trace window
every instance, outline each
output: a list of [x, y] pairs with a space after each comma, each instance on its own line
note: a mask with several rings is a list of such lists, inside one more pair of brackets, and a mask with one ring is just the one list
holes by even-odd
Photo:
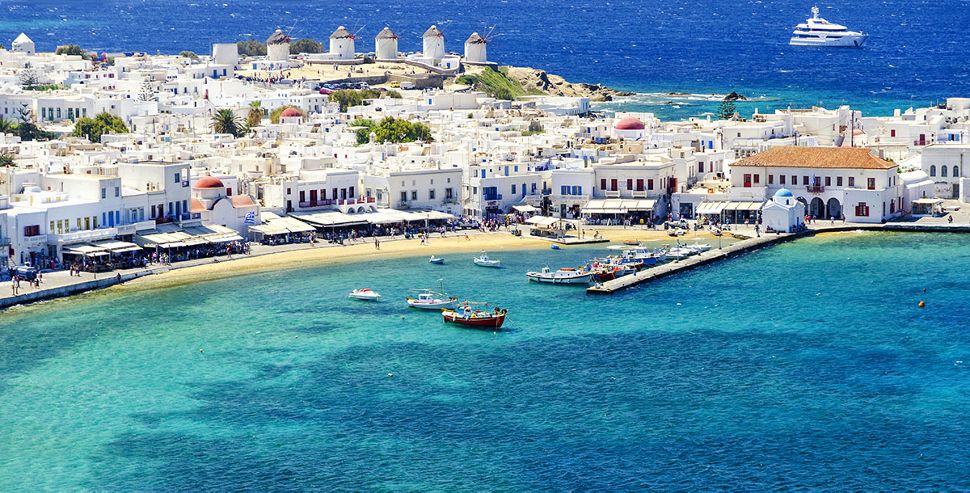
[[445, 191], [445, 198], [448, 199], [452, 199], [453, 197], [453, 192], [452, 188], [446, 188]]
[[33, 225], [29, 226], [24, 226], [24, 236], [27, 237], [39, 236], [40, 234], [39, 225]]
[[417, 191], [412, 191], [411, 194], [411, 200], [416, 201], [418, 200], [418, 195]]
[[636, 190], [639, 191], [644, 191], [644, 180], [642, 179], [637, 179], [636, 184]]
[[786, 175], [779, 175], [779, 184], [781, 185], [785, 185], [786, 183]]
[[753, 177], [753, 180], [754, 184], [759, 184], [760, 182], [760, 176], [759, 174], [755, 174]]
[[182, 181], [180, 179], [180, 173], [176, 172], [174, 175], [174, 182], [178, 183], [178, 182]]
[[116, 197], [120, 197], [120, 187], [116, 186], [115, 188], [114, 186], [114, 196]]
[[855, 206], [855, 215], [861, 217], [869, 217], [869, 207], [865, 202], [861, 202]]
[[649, 190], [653, 190], [654, 188], [654, 180], [652, 179], [648, 179], [647, 182], [647, 189]]
[[743, 177], [743, 186], [747, 188], [752, 186], [752, 175], [750, 174], [744, 174]]
[[940, 167], [941, 177], [947, 177], [948, 175], [948, 167], [944, 165]]
[[626, 186], [627, 190], [633, 190], [633, 179], [627, 179]]
[[896, 137], [896, 131], [895, 129], [891, 129], [891, 137]]
[[106, 199], [106, 188], [101, 188], [101, 199]]
[[868, 178], [867, 181], [867, 189], [870, 190], [875, 190], [876, 185], [876, 181], [875, 178]]
[[769, 174], [768, 177], [768, 184], [771, 185], [774, 183], [773, 175]]
[[959, 177], [960, 175], [958, 166], [954, 165], [952, 169], [952, 176], [955, 177]]
[[616, 179], [611, 179], [611, 183], [610, 183], [612, 192], [613, 191], [617, 191], [618, 189], [618, 180]]
[[831, 186], [831, 178], [830, 176], [826, 176], [825, 179], [825, 186]]
[[843, 178], [842, 176], [838, 176], [836, 180], [837, 186], [841, 187], [843, 184]]
[[401, 202], [407, 202], [407, 193], [406, 191], [402, 191], [401, 193], [401, 197], [400, 198]]
[[850, 176], [849, 178], [848, 176], [848, 187], [855, 187], [855, 178]]
[[600, 186], [601, 190], [606, 190], [607, 188], [607, 183], [605, 178], [602, 178], [600, 182]]
[[515, 184], [511, 184], [511, 192], [514, 196], [516, 193], [517, 188]]
[[435, 191], [434, 189], [430, 189], [429, 192], [429, 200], [435, 200]]
[[806, 186], [809, 184], [809, 177], [807, 176], [803, 176], [802, 184]]

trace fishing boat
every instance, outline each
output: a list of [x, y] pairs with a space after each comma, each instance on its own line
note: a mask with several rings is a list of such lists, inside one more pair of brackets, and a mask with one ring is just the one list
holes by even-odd
[[406, 301], [409, 307], [418, 309], [429, 310], [438, 310], [446, 308], [452, 308], [458, 300], [457, 297], [451, 296], [441, 293], [437, 293], [429, 289], [430, 290], [420, 290], [416, 297], [407, 297]]
[[616, 265], [607, 265], [593, 273], [593, 281], [599, 283], [627, 276], [637, 272], [634, 268]]
[[413, 291], [417, 293], [417, 297], [406, 297], [406, 301], [409, 307], [418, 309], [429, 310], [438, 310], [446, 308], [452, 308], [458, 300], [457, 297], [446, 294], [443, 285], [443, 280], [439, 279], [439, 289], [437, 292], [431, 289], [418, 289]]
[[629, 246], [639, 246], [641, 245], [640, 241], [636, 240], [627, 240], [623, 241], [623, 244]]
[[462, 303], [458, 309], [442, 309], [442, 316], [445, 323], [460, 325], [471, 328], [482, 329], [500, 329], [504, 323], [508, 310], [496, 307], [492, 310], [482, 310], [473, 307], [476, 305], [488, 305], [484, 303], [466, 302]]
[[501, 267], [501, 261], [496, 259], [491, 259], [486, 252], [482, 252], [481, 254], [473, 259], [474, 264], [482, 267], [497, 268]]
[[561, 284], [588, 284], [592, 277], [592, 273], [583, 269], [563, 268], [553, 271], [548, 267], [544, 267], [539, 271], [527, 272], [526, 276], [529, 280], [542, 283]]
[[663, 249], [650, 249], [639, 247], [641, 248], [630, 249], [624, 252], [624, 258], [627, 260], [633, 260], [642, 262], [646, 266], [651, 266], [666, 261], [667, 251]]
[[429, 263], [437, 265], [441, 265], [445, 263], [443, 258], [439, 258], [433, 255], [429, 258]]
[[356, 289], [349, 293], [347, 297], [351, 298], [364, 301], [380, 301], [381, 295], [375, 291], [374, 291], [369, 288], [362, 288], [360, 289]]

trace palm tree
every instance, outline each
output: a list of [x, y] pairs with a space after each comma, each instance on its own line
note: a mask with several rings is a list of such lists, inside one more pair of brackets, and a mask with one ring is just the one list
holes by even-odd
[[216, 133], [229, 134], [238, 137], [242, 134], [243, 126], [242, 122], [231, 109], [219, 109], [212, 118], [212, 128]]
[[15, 156], [5, 151], [0, 152], [0, 167], [13, 167], [15, 164]]
[[258, 101], [252, 101], [249, 106], [249, 111], [247, 115], [247, 127], [252, 128], [257, 126], [261, 123], [263, 116], [263, 111], [261, 107], [261, 103]]
[[16, 131], [16, 127], [15, 123], [1, 116], [0, 117], [0, 134], [5, 134], [12, 133]]

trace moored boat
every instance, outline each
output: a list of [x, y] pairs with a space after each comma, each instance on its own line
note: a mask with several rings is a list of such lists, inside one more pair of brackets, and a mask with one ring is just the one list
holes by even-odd
[[497, 308], [490, 311], [476, 309], [471, 306], [475, 303], [465, 302], [457, 309], [442, 309], [443, 322], [479, 329], [500, 329], [504, 323], [507, 313], [507, 309]]
[[457, 297], [447, 295], [443, 293], [437, 293], [429, 289], [420, 291], [416, 297], [407, 297], [406, 301], [409, 307], [418, 309], [429, 310], [436, 310], [453, 307], [458, 300]]
[[444, 264], [444, 259], [432, 255], [429, 260], [429, 263], [439, 265]]
[[473, 259], [474, 264], [483, 267], [497, 268], [501, 267], [501, 261], [497, 259], [490, 258], [486, 252], [482, 252], [481, 254]]
[[592, 277], [592, 273], [583, 269], [563, 268], [553, 271], [549, 267], [545, 267], [539, 271], [528, 272], [526, 275], [529, 280], [542, 283], [561, 284], [588, 284]]
[[348, 297], [351, 298], [364, 301], [380, 301], [381, 295], [374, 291], [369, 288], [362, 288], [360, 289], [356, 289], [352, 291], [348, 294]]

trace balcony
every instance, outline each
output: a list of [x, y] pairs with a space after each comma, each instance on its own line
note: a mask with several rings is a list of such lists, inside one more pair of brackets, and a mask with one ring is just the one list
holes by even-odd
[[488, 201], [500, 201], [504, 198], [502, 194], [485, 194], [487, 195], [483, 195], [483, 200]]
[[808, 193], [816, 194], [820, 194], [824, 192], [824, 186], [820, 185], [807, 185], [806, 188]]

